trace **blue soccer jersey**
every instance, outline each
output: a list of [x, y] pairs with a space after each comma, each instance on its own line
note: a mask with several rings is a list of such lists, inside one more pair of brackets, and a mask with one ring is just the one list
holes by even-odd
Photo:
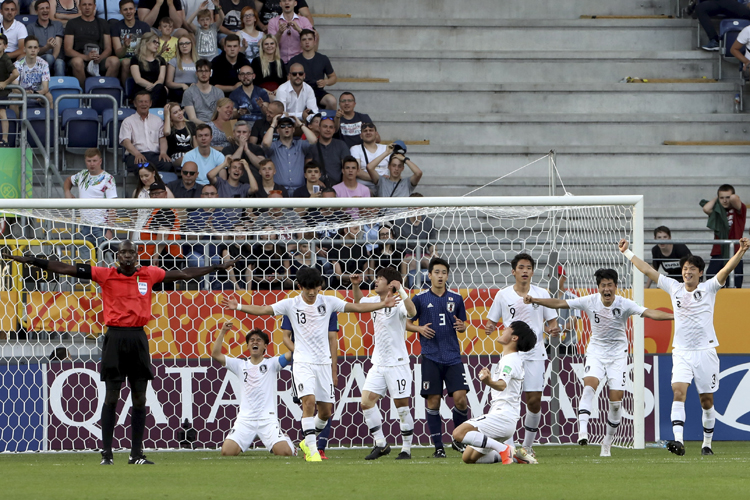
[[[328, 331], [338, 331], [338, 312], [332, 312], [330, 317]], [[295, 334], [291, 324], [291, 322], [287, 316], [283, 316], [281, 327], [282, 330], [288, 330], [292, 332], [290, 336], [293, 343]]]
[[436, 295], [429, 289], [415, 296], [412, 300], [416, 308], [416, 314], [412, 319], [422, 325], [430, 324], [430, 327], [436, 332], [434, 338], [428, 339], [420, 335], [422, 355], [435, 362], [447, 365], [453, 365], [462, 363], [460, 346], [454, 326], [455, 318], [467, 321], [465, 305], [461, 295], [448, 290], [441, 296]]

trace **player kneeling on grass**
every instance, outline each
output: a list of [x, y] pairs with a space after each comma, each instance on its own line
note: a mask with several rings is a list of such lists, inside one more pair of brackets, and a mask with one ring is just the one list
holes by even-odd
[[630, 300], [618, 295], [618, 273], [613, 269], [599, 269], [594, 273], [599, 293], [569, 300], [557, 299], [542, 299], [527, 295], [524, 300], [526, 304], [536, 304], [555, 309], [577, 309], [586, 312], [590, 320], [592, 334], [586, 352], [584, 388], [579, 407], [579, 445], [588, 445], [588, 421], [594, 404], [595, 392], [601, 380], [607, 379], [609, 390], [609, 406], [606, 433], [601, 450], [600, 456], [610, 456], [611, 446], [622, 416], [622, 400], [628, 375], [627, 365], [628, 343], [626, 332], [627, 323], [631, 315], [639, 315], [646, 318], [662, 321], [672, 321], [673, 315], [662, 311], [647, 309]]
[[513, 464], [514, 448], [503, 443], [514, 435], [520, 415], [521, 397], [524, 374], [523, 361], [518, 353], [533, 350], [538, 337], [526, 322], [515, 321], [504, 329], [496, 341], [502, 346], [502, 357], [492, 372], [486, 367], [479, 372], [480, 381], [491, 388], [491, 407], [488, 414], [466, 421], [453, 431], [453, 439], [467, 445], [461, 457], [466, 464], [502, 462], [504, 464]]
[[234, 327], [230, 321], [223, 325], [213, 345], [211, 357], [238, 377], [243, 385], [240, 402], [240, 410], [232, 431], [222, 444], [221, 456], [236, 456], [248, 449], [257, 436], [259, 437], [268, 450], [275, 455], [290, 456], [295, 454], [295, 448], [288, 437], [281, 431], [277, 415], [276, 393], [277, 375], [281, 369], [291, 363], [291, 352], [275, 358], [264, 358], [269, 339], [268, 335], [259, 329], [253, 329], [246, 335], [246, 342], [251, 354], [250, 359], [240, 359], [227, 356], [221, 353], [225, 334]]
[[361, 407], [368, 427], [375, 440], [375, 446], [365, 460], [374, 460], [391, 452], [390, 446], [386, 441], [382, 428], [382, 418], [377, 403], [387, 392], [394, 400], [394, 404], [399, 415], [402, 438], [402, 449], [396, 460], [410, 459], [414, 422], [409, 406], [412, 384], [412, 373], [410, 367], [410, 360], [405, 341], [406, 321], [417, 313], [415, 306], [402, 286], [401, 273], [392, 266], [377, 270], [373, 297], [363, 297], [359, 287], [362, 280], [361, 275], [350, 275], [355, 303], [377, 303], [386, 299], [389, 293], [399, 294], [402, 300], [396, 307], [383, 309], [372, 313], [374, 325], [374, 349], [372, 357], [372, 366], [367, 374], [362, 392]]

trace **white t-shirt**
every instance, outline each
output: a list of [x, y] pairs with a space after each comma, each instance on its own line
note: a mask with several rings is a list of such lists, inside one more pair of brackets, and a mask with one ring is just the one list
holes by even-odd
[[[104, 171], [97, 176], [93, 176], [85, 169], [71, 176], [72, 185], [78, 187], [80, 199], [105, 199], [117, 198], [116, 182], [112, 175]], [[80, 214], [84, 220], [97, 224], [104, 224], [106, 221], [106, 211], [101, 209], [83, 209]]]
[[674, 328], [673, 349], [690, 350], [700, 350], [714, 348], [719, 345], [714, 328], [713, 319], [716, 294], [722, 288], [716, 277], [698, 285], [692, 293], [687, 291], [684, 284], [666, 276], [660, 274], [657, 287], [670, 294], [674, 313]]
[[[546, 360], [547, 356], [544, 344], [544, 326], [547, 321], [555, 319], [559, 316], [555, 310], [535, 304], [525, 304], [524, 299], [515, 292], [512, 285], [497, 292], [487, 318], [498, 324], [502, 318], [504, 324], [508, 326], [514, 321], [520, 320], [528, 324], [537, 336], [537, 341], [535, 346], [531, 351], [518, 354], [523, 360]], [[531, 297], [544, 299], [551, 298], [548, 291], [532, 284], [528, 293]]]
[[750, 26], [743, 28], [739, 34], [736, 39], [736, 41], [745, 46], [745, 57], [750, 59]]
[[[372, 356], [372, 363], [381, 366], [396, 366], [409, 364], [409, 357], [405, 342], [406, 322], [408, 315], [405, 305], [401, 302], [394, 308], [385, 308], [372, 313], [374, 325], [374, 348]], [[360, 303], [378, 303], [382, 301], [378, 295], [361, 299]]]
[[256, 420], [277, 419], [277, 403], [276, 399], [277, 383], [277, 375], [282, 368], [278, 357], [263, 359], [260, 364], [255, 365], [248, 359], [240, 359], [226, 356], [225, 360], [227, 369], [237, 376], [242, 386], [242, 392], [240, 396], [240, 409], [238, 417]]
[[499, 391], [495, 389], [491, 389], [491, 412], [502, 412], [511, 415], [517, 419], [520, 417], [521, 394], [523, 389], [524, 370], [523, 365], [523, 360], [519, 353], [517, 352], [503, 356], [499, 362], [493, 368], [491, 374], [491, 380], [496, 381], [503, 380], [506, 384], [505, 390]]
[[258, 32], [258, 36], [253, 37], [242, 30], [235, 33], [240, 36], [242, 41], [243, 39], [247, 45], [247, 47], [244, 52], [249, 61], [251, 61], [255, 58], [259, 56], [260, 50], [260, 42], [264, 36], [264, 32]]
[[334, 312], [344, 312], [347, 302], [333, 296], [318, 295], [314, 304], [309, 306], [303, 299], [301, 295], [292, 298], [284, 299], [272, 305], [273, 310], [275, 315], [286, 315], [292, 324], [292, 328], [295, 333], [295, 346], [294, 359], [295, 363], [326, 364], [332, 364], [328, 334], [330, 315]]
[[[367, 164], [382, 154], [386, 152], [387, 147], [383, 144], [377, 144], [377, 149], [375, 153], [366, 150], [363, 145], [358, 145], [350, 147], [350, 155], [357, 159], [359, 161], [361, 169], [366, 171]], [[387, 176], [389, 175], [388, 164], [389, 156], [386, 156], [378, 165], [376, 169], [378, 174]]]
[[601, 299], [601, 295], [597, 293], [566, 301], [570, 308], [585, 311], [589, 317], [592, 333], [587, 349], [587, 354], [603, 357], [620, 357], [627, 354], [628, 346], [626, 330], [628, 320], [633, 314], [641, 316], [646, 309], [633, 301], [620, 296], [616, 296], [611, 306], [605, 307]]

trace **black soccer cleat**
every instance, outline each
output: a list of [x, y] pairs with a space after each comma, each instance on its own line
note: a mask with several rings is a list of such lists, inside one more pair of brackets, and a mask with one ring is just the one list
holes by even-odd
[[111, 451], [103, 451], [101, 452], [102, 458], [100, 464], [101, 465], [113, 465], [113, 455]]
[[391, 448], [389, 444], [385, 444], [387, 445], [384, 447], [375, 446], [370, 454], [365, 457], [365, 460], [375, 460], [383, 456], [390, 454]]
[[129, 457], [128, 464], [149, 465], [153, 465], [154, 463], [146, 458], [146, 456], [142, 454], [139, 455], [134, 457], [132, 455]]
[[440, 447], [442, 448], [437, 448], [435, 452], [433, 453], [432, 457], [435, 458], [446, 458], [446, 454], [444, 448]]
[[587, 446], [588, 444], [588, 440], [584, 438], [579, 440], [578, 443], [581, 446]]
[[701, 451], [701, 455], [704, 456], [714, 455], [714, 453], [710, 447], [703, 447]]
[[668, 441], [666, 447], [670, 452], [679, 456], [685, 456], [685, 448], [683, 443], [678, 441]]
[[411, 459], [411, 454], [405, 451], [401, 451], [395, 459], [398, 460], [407, 460]]
[[462, 443], [457, 441], [454, 439], [451, 444], [452, 449], [460, 453], [463, 453], [466, 448], [466, 445]]

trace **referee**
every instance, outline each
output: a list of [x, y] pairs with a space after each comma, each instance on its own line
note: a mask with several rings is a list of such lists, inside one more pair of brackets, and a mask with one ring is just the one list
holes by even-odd
[[101, 286], [104, 319], [107, 329], [104, 339], [100, 369], [101, 380], [106, 383], [106, 394], [101, 416], [102, 440], [101, 465], [113, 465], [112, 442], [116, 416], [116, 408], [122, 386], [126, 379], [130, 381], [132, 404], [131, 425], [133, 431], [129, 464], [152, 464], [141, 451], [146, 419], [146, 393], [148, 381], [154, 378], [148, 344], [144, 327], [151, 319], [152, 290], [155, 283], [194, 279], [220, 269], [229, 269], [235, 261], [229, 261], [216, 265], [169, 271], [153, 266], [138, 266], [138, 254], [135, 245], [126, 239], [120, 245], [117, 255], [118, 267], [93, 267], [87, 264], [70, 264], [31, 257], [3, 255], [3, 257], [24, 264], [36, 266], [51, 273], [92, 280]]

